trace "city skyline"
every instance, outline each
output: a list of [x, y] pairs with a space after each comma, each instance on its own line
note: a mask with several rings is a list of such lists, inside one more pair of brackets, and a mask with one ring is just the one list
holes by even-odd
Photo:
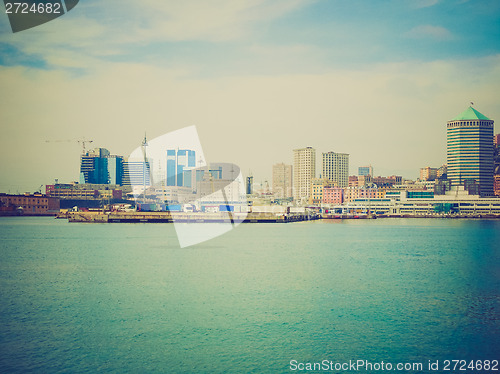
[[377, 2], [297, 1], [218, 2], [216, 7], [201, 1], [153, 3], [111, 0], [105, 3], [89, 1], [81, 4], [63, 17], [32, 29], [12, 34], [6, 15], [0, 16], [0, 120], [3, 132], [0, 142], [0, 192], [34, 191], [42, 184], [79, 179], [73, 165], [79, 160], [81, 149], [76, 142], [45, 142], [64, 139], [91, 138], [94, 146], [108, 148], [115, 154], [127, 155], [140, 144], [145, 131], [151, 139], [193, 124], [197, 126], [201, 143], [208, 160], [235, 163], [246, 175], [250, 169], [255, 181], [272, 180], [272, 165], [278, 163], [293, 164], [291, 150], [310, 145], [321, 152], [349, 153], [351, 170], [369, 164], [373, 165], [377, 175], [400, 175], [415, 180], [423, 166], [438, 167], [446, 162], [446, 123], [460, 113], [473, 101], [478, 110], [493, 120], [500, 120], [500, 107], [497, 92], [500, 82], [500, 31], [498, 27], [500, 4], [496, 1], [442, 1], [434, 0]]

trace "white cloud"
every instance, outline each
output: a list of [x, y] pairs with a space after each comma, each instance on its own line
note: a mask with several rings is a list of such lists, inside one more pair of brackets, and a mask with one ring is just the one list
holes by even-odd
[[[291, 150], [296, 147], [313, 146], [320, 152], [332, 150], [351, 154], [351, 169], [370, 162], [380, 174], [402, 173], [405, 177], [416, 177], [420, 167], [445, 163], [446, 122], [465, 109], [469, 101], [475, 101], [478, 110], [493, 119], [500, 119], [500, 109], [496, 100], [500, 77], [500, 56], [488, 58], [449, 62], [384, 64], [370, 67], [363, 71], [346, 70], [319, 74], [278, 74], [270, 76], [238, 76], [195, 79], [182, 72], [139, 64], [103, 65], [90, 76], [73, 76], [68, 73], [21, 68], [0, 68], [0, 85], [7, 94], [0, 103], [0, 118], [4, 135], [0, 141], [0, 149], [2, 184], [13, 185], [27, 176], [30, 185], [21, 191], [35, 188], [56, 178], [65, 181], [78, 178], [79, 144], [45, 143], [46, 139], [69, 139], [83, 136], [94, 141], [93, 145], [106, 147], [113, 153], [126, 154], [138, 146], [146, 131], [151, 138], [190, 125], [196, 125], [208, 161], [235, 162], [245, 171], [252, 169], [257, 179], [270, 177], [272, 163], [291, 162]], [[19, 152], [20, 147], [31, 152]], [[32, 154], [40, 155], [34, 161]]]
[[452, 40], [454, 37], [450, 31], [445, 28], [440, 26], [426, 25], [420, 25], [413, 28], [407, 32], [403, 34], [405, 37], [415, 39], [425, 39], [446, 40]]

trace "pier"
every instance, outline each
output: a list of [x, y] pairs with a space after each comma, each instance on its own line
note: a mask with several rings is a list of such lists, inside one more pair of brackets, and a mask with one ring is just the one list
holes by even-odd
[[240, 214], [242, 213], [233, 213], [229, 214], [225, 212], [213, 213], [191, 212], [116, 212], [91, 211], [87, 212], [67, 212], [64, 216], [60, 214], [59, 218], [67, 218], [69, 222], [98, 223], [135, 223], [139, 222], [158, 223], [184, 222], [189, 223], [230, 223], [234, 221], [249, 223], [281, 223], [296, 222], [320, 219], [320, 215], [300, 214], [296, 213], [290, 214], [256, 213]]

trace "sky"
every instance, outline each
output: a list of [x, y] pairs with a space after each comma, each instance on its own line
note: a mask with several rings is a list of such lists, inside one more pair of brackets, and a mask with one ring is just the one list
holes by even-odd
[[82, 138], [94, 141], [90, 146], [107, 148], [112, 154], [127, 155], [140, 145], [146, 133], [149, 140], [188, 126], [196, 126], [207, 162], [227, 162], [239, 165], [245, 175], [251, 173], [257, 183], [272, 181], [272, 165], [279, 162], [292, 163], [293, 149], [310, 146], [316, 149], [318, 161], [323, 151], [350, 153], [350, 174], [355, 175], [359, 166], [372, 164], [375, 175], [399, 175], [415, 180], [423, 166], [439, 167], [446, 162], [446, 123], [466, 109], [473, 101], [475, 109], [494, 120], [500, 121], [500, 2], [496, 0], [211, 0], [166, 1], [162, 0], [83, 0], [63, 17], [28, 30], [12, 33], [4, 7], [0, 4], [0, 192], [34, 192], [47, 183], [78, 181]]

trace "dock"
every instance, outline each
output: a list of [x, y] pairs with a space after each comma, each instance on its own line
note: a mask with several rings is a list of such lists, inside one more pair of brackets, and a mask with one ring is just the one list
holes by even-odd
[[142, 222], [155, 223], [170, 223], [174, 222], [199, 223], [231, 223], [235, 221], [247, 223], [286, 223], [320, 219], [319, 215], [299, 214], [249, 213], [248, 214], [234, 213], [229, 214], [224, 212], [215, 213], [193, 212], [113, 212], [90, 211], [88, 212], [67, 212], [63, 218], [67, 218], [69, 222], [98, 223], [138, 223]]

